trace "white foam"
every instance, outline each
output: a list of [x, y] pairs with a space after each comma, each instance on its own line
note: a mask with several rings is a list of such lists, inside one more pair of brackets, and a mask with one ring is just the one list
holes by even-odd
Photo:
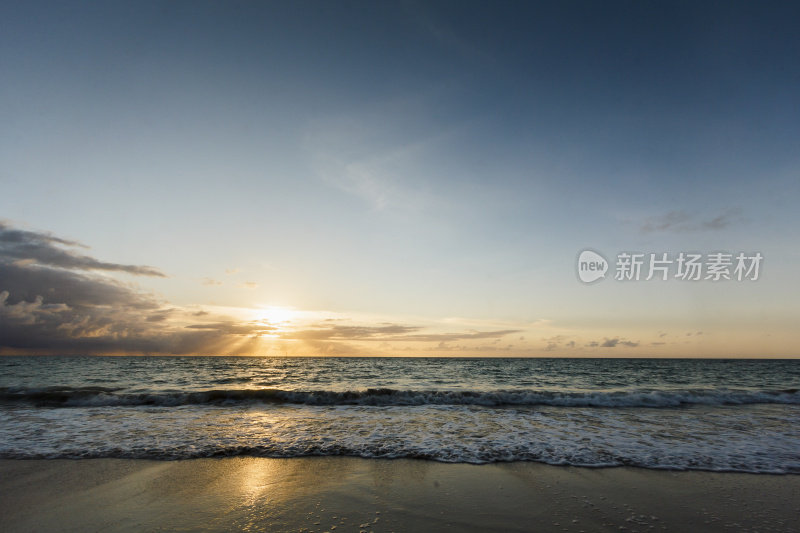
[[595, 467], [624, 465], [668, 469], [694, 469], [772, 473], [800, 473], [800, 407], [779, 405], [739, 407], [697, 407], [685, 409], [619, 409], [534, 407], [492, 408], [477, 406], [329, 406], [275, 405], [271, 406], [209, 406], [50, 409], [17, 408], [0, 410], [0, 457], [143, 457], [167, 459], [240, 454], [279, 457], [318, 455], [343, 455], [390, 458], [411, 457], [450, 462], [538, 461], [544, 463]]

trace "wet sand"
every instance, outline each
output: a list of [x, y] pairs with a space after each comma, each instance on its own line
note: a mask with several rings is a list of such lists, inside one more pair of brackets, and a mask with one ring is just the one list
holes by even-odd
[[0, 460], [0, 530], [7, 531], [337, 531], [703, 531], [796, 531], [800, 520], [800, 477], [725, 473], [656, 471], [630, 468], [593, 469], [521, 463], [483, 465], [447, 464], [417, 460], [382, 460], [333, 457], [279, 459], [237, 458], [161, 461], [110, 459], [70, 460]]

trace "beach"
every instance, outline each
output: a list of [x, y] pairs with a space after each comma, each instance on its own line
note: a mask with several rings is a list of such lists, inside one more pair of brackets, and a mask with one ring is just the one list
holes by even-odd
[[366, 459], [343, 457], [264, 458], [238, 457], [166, 461], [119, 459], [51, 460], [0, 460], [0, 523], [5, 531], [275, 531], [793, 531], [800, 519], [800, 476], [691, 471], [683, 472], [630, 468], [578, 468], [522, 462], [471, 465], [407, 459]]

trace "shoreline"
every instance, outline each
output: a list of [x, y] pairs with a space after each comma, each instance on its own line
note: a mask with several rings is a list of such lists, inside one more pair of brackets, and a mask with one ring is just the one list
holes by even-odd
[[446, 463], [416, 459], [367, 459], [348, 457], [317, 457], [281, 458], [232, 457], [173, 460], [123, 459], [0, 459], [0, 524], [4, 531], [154, 531], [158, 530], [381, 531], [445, 530], [470, 531], [790, 531], [800, 516], [800, 475], [658, 470], [629, 467], [593, 468], [518, 462], [484, 464]]

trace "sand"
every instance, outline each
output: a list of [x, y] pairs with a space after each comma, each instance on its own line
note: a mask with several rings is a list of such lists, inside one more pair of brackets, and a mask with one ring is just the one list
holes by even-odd
[[593, 469], [522, 463], [482, 465], [448, 464], [417, 460], [371, 460], [339, 457], [280, 459], [236, 458], [163, 461], [108, 459], [74, 460], [0, 460], [0, 530], [5, 531], [337, 531], [697, 531], [796, 531], [800, 526], [800, 475], [781, 476], [698, 472], [671, 472], [627, 468]]

